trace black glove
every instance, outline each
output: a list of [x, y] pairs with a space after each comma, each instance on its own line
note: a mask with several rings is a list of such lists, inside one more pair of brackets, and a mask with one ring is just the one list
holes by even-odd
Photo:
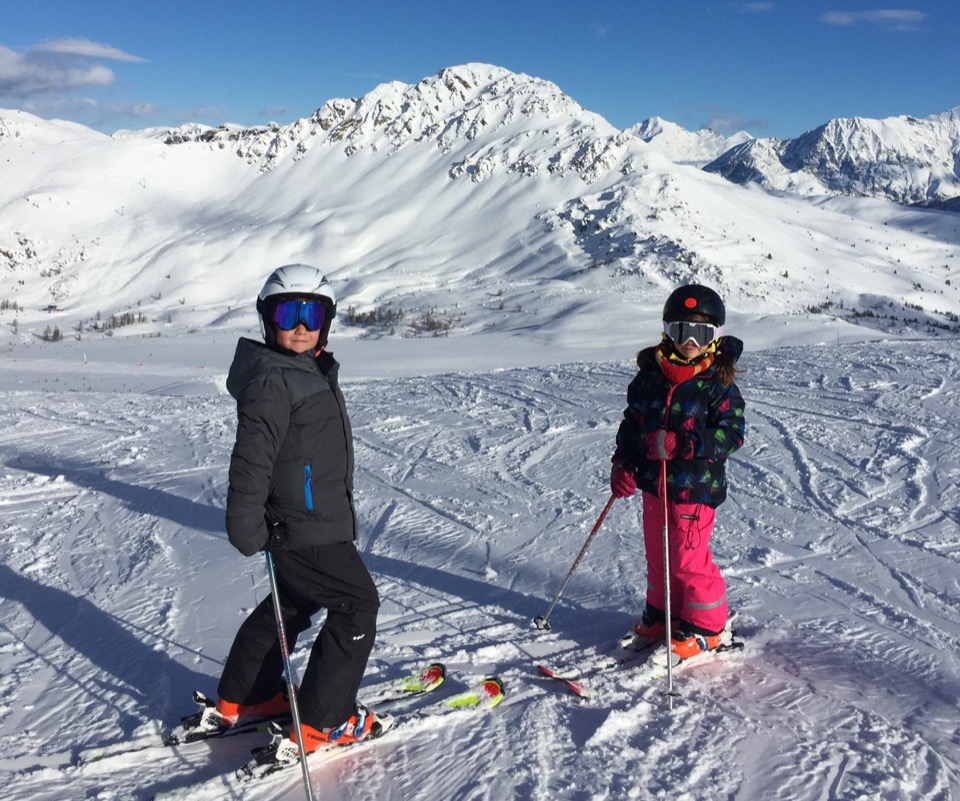
[[280, 522], [271, 521], [270, 519], [265, 517], [265, 521], [267, 532], [267, 540], [263, 550], [273, 552], [277, 552], [283, 550], [284, 546], [284, 525]]

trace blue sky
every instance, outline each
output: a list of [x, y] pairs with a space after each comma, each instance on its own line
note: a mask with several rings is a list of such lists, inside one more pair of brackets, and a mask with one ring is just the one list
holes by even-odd
[[708, 126], [727, 135], [743, 128], [756, 136], [794, 137], [835, 117], [928, 116], [960, 105], [960, 69], [956, 55], [960, 34], [960, 1], [775, 0], [768, 2], [637, 0], [590, 3], [583, 0], [384, 1], [296, 0], [0, 0], [0, 108], [23, 109], [42, 117], [74, 120], [111, 134], [116, 129], [179, 125], [186, 122], [260, 124], [271, 120], [285, 124], [309, 115], [328, 99], [361, 96], [387, 80], [414, 83], [448, 66], [482, 61], [552, 81], [582, 105], [621, 129], [656, 115], [693, 130]]

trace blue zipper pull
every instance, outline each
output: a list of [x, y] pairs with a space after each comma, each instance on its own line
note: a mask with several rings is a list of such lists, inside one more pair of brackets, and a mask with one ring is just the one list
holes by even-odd
[[308, 462], [304, 467], [304, 490], [306, 507], [308, 511], [314, 511], [314, 504], [312, 490], [312, 466]]

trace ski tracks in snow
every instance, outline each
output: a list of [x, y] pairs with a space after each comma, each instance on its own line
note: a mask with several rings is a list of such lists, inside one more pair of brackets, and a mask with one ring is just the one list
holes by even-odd
[[[179, 570], [188, 539], [223, 515], [189, 498], [204, 492], [197, 479], [205, 470], [204, 439], [219, 435], [219, 418], [202, 422], [214, 400], [93, 393], [11, 393], [3, 427], [2, 502], [4, 507], [1, 632], [18, 658], [3, 663], [5, 714], [0, 732], [0, 753], [19, 750], [49, 732], [61, 732], [42, 746], [38, 764], [69, 762], [71, 749], [99, 730], [101, 742], [124, 738], [168, 711], [171, 688], [200, 678], [166, 657], [180, 642], [177, 598], [189, 574]], [[222, 471], [222, 447], [214, 455]]]
[[[325, 799], [558, 799], [584, 801], [661, 797], [793, 801], [872, 798], [943, 799], [960, 793], [958, 534], [960, 487], [960, 358], [948, 347], [907, 343], [748, 353], [740, 383], [747, 401], [748, 441], [730, 465], [731, 499], [719, 510], [715, 546], [748, 647], [742, 652], [679, 672], [672, 711], [659, 684], [649, 686], [628, 670], [594, 677], [595, 699], [583, 704], [535, 674], [533, 663], [607, 645], [631, 624], [642, 608], [645, 583], [637, 501], [616, 502], [552, 616], [553, 632], [532, 629], [558, 589], [608, 496], [609, 459], [633, 365], [588, 364], [344, 383], [356, 441], [360, 545], [383, 600], [370, 681], [433, 658], [448, 663], [448, 690], [493, 672], [505, 677], [508, 699], [474, 725], [419, 724], [404, 738], [329, 764], [316, 779]], [[215, 775], [233, 752], [160, 757], [145, 765], [118, 755], [98, 766], [70, 766], [72, 747], [113, 744], [176, 721], [194, 687], [211, 692], [241, 616], [266, 594], [260, 561], [240, 559], [224, 541], [221, 518], [235, 409], [223, 394], [10, 393], [0, 415], [3, 603], [0, 611], [0, 770], [9, 785], [41, 801], [59, 797], [146, 798], [154, 791]], [[296, 789], [249, 792], [250, 799], [300, 797]]]
[[[748, 401], [748, 446], [731, 464], [733, 502], [719, 514], [718, 558], [729, 566], [732, 599], [746, 610], [742, 627], [758, 641], [747, 652], [759, 659], [771, 631], [784, 627], [782, 643], [769, 639], [770, 658], [786, 688], [814, 701], [799, 715], [756, 772], [779, 776], [781, 792], [764, 783], [768, 798], [853, 798], [879, 784], [904, 796], [945, 797], [957, 779], [956, 724], [933, 733], [915, 723], [926, 715], [941, 718], [956, 710], [957, 586], [957, 448], [950, 421], [957, 410], [958, 362], [942, 353], [929, 354], [934, 369], [904, 367], [905, 344], [872, 367], [863, 350], [809, 354], [791, 350], [752, 357], [741, 383]], [[416, 565], [463, 562], [458, 578], [447, 575], [429, 611], [424, 639], [479, 665], [515, 660], [517, 680], [523, 681], [522, 660], [544, 644], [515, 634], [516, 652], [497, 646], [512, 626], [524, 626], [523, 601], [538, 592], [545, 607], [588, 531], [603, 497], [609, 455], [631, 368], [511, 372], [495, 383], [478, 376], [456, 376], [418, 389], [425, 419], [444, 418], [438, 430], [428, 426], [405, 446], [418, 412], [397, 415], [378, 433], [393, 444], [392, 458], [420, 483], [392, 485], [388, 518], [379, 519], [373, 550], [389, 549], [388, 538], [400, 536]], [[627, 623], [642, 605], [643, 577], [636, 511], [619, 502], [554, 615], [567, 617], [575, 638], [595, 642], [598, 614]], [[681, 713], [700, 720], [705, 745], [687, 768], [692, 782], [703, 764], [727, 777], [732, 763], [748, 760], [755, 749], [743, 729], [767, 736], [782, 723], [766, 721], [763, 698], [730, 717], [737, 725], [710, 720], [685, 704]], [[560, 706], [560, 729], [597, 728], [598, 736], [582, 738], [576, 764], [605, 753], [603, 730], [652, 732], [669, 744], [682, 739], [658, 713], [636, 715], [637, 689], [623, 695], [608, 686], [605, 701], [624, 703], [623, 722], [596, 722], [597, 714]], [[564, 797], [593, 797], [570, 770], [534, 771], [520, 784], [534, 797], [564, 791]], [[746, 767], [722, 794], [747, 798], [759, 780]], [[688, 677], [693, 703], [712, 707], [711, 690]], [[646, 743], [629, 770], [639, 788], [648, 750]], [[496, 477], [484, 483], [482, 504], [468, 488], [474, 475]], [[897, 777], [900, 760], [916, 766], [913, 780]], [[649, 773], [645, 786], [664, 786], [666, 774]], [[809, 663], [790, 658], [796, 636]], [[655, 690], [644, 699], [655, 711], [664, 703]], [[590, 775], [602, 774], [608, 756], [599, 756]], [[398, 386], [395, 410], [412, 394]], [[472, 583], [482, 578], [497, 589], [481, 590]], [[474, 579], [466, 565], [484, 566]], [[416, 507], [425, 503], [431, 507], [424, 519]], [[420, 501], [413, 487], [429, 485]], [[610, 736], [623, 756], [625, 741]]]
[[[949, 798], [960, 768], [956, 719], [960, 689], [960, 627], [958, 623], [958, 529], [956, 523], [960, 482], [957, 429], [951, 422], [960, 404], [958, 360], [947, 351], [927, 351], [920, 370], [913, 344], [896, 345], [876, 360], [870, 348], [828, 351], [833, 364], [825, 368], [822, 357], [791, 360], [787, 371], [772, 363], [744, 378], [749, 402], [756, 393], [750, 451], [735, 461], [748, 463], [747, 475], [764, 480], [734, 484], [733, 497], [738, 510], [751, 505], [750, 494], [762, 498], [767, 510], [754, 509], [757, 538], [744, 551], [726, 540], [721, 552], [735, 558], [729, 575], [753, 586], [754, 606], [764, 615], [762, 596], [786, 598], [793, 604], [783, 622], [787, 629], [782, 645], [769, 644], [763, 651], [768, 661], [799, 679], [811, 677], [812, 699], [830, 698], [829, 707], [848, 711], [848, 722], [831, 722], [826, 742], [835, 748], [838, 736], [849, 744], [831, 782], [821, 781], [828, 798], [869, 797], [871, 788], [882, 797]], [[897, 777], [896, 762], [910, 763], [913, 772]], [[802, 788], [811, 771], [800, 769], [795, 785]], [[919, 721], [952, 720], [947, 726], [918, 725]], [[765, 567], [737, 567], [758, 557]], [[770, 597], [768, 608], [784, 606]]]

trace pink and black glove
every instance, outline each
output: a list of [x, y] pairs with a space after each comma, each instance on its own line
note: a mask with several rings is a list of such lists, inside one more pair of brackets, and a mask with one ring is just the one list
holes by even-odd
[[625, 466], [623, 462], [619, 461], [615, 461], [612, 467], [610, 479], [610, 486], [612, 494], [617, 498], [631, 497], [635, 494], [637, 487], [635, 477], [632, 471]]
[[693, 443], [688, 435], [684, 432], [659, 428], [647, 435], [645, 442], [647, 449], [647, 458], [660, 461], [669, 461], [677, 459], [688, 459], [692, 458], [694, 451]]

